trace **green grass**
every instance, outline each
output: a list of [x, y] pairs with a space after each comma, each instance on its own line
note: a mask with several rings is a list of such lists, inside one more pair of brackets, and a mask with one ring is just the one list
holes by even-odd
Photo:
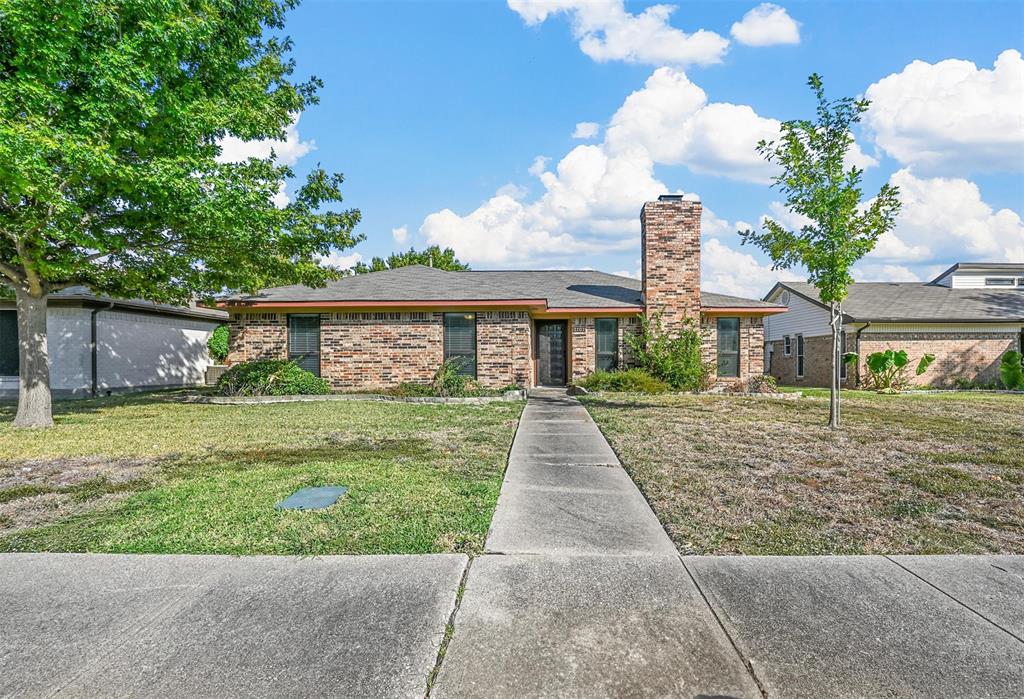
[[642, 397], [610, 394], [582, 398], [682, 553], [717, 554], [972, 553], [1024, 553], [1024, 395], [944, 393], [888, 396], [861, 392], [844, 392], [844, 429], [835, 433], [826, 427], [828, 403], [818, 397], [790, 400], [678, 395]]
[[[479, 406], [425, 405], [361, 402], [311, 402], [248, 406], [182, 404], [166, 394], [57, 404], [54, 429], [24, 432], [11, 428], [12, 406], [0, 409], [0, 551], [83, 551], [96, 552], [270, 554], [413, 553], [479, 550], [483, 544], [501, 485], [508, 450], [523, 404], [502, 402]], [[351, 490], [339, 503], [323, 511], [276, 511], [272, 506], [298, 488], [331, 484], [347, 485]]]

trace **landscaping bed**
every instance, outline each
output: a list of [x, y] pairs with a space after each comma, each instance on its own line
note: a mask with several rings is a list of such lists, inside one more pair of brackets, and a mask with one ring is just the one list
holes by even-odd
[[[431, 405], [378, 402], [290, 402], [254, 410], [246, 406], [219, 406], [185, 403], [174, 393], [57, 403], [54, 428], [40, 432], [12, 429], [13, 405], [0, 405], [0, 551], [56, 551], [259, 554], [415, 553], [480, 550], [489, 527], [522, 403], [498, 402], [482, 405]], [[350, 490], [336, 505], [319, 511], [276, 511], [273, 505], [301, 487], [345, 484]]]
[[947, 393], [884, 396], [871, 393], [844, 392], [844, 429], [835, 433], [826, 428], [827, 406], [820, 400], [772, 401], [720, 396], [603, 394], [581, 397], [683, 554], [1024, 553], [1024, 397], [1017, 395]]

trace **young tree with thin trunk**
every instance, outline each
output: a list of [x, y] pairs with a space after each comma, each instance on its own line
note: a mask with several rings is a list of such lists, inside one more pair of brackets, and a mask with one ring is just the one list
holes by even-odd
[[869, 101], [847, 98], [831, 101], [826, 99], [821, 76], [814, 74], [807, 80], [817, 99], [816, 120], [789, 120], [781, 125], [779, 140], [758, 143], [757, 152], [781, 169], [781, 173], [773, 178], [773, 185], [784, 195], [787, 209], [809, 221], [797, 231], [791, 231], [776, 221], [765, 218], [762, 232], [740, 231], [744, 244], [751, 243], [762, 249], [771, 259], [775, 269], [803, 266], [819, 293], [820, 300], [829, 305], [832, 336], [829, 427], [840, 427], [840, 336], [843, 331], [842, 304], [853, 281], [850, 270], [855, 263], [872, 250], [882, 234], [892, 229], [900, 207], [898, 187], [884, 184], [875, 198], [862, 203], [861, 183], [863, 171], [855, 166], [845, 166], [846, 156], [854, 141], [850, 128], [869, 107]]
[[85, 285], [97, 293], [179, 303], [224, 289], [253, 290], [280, 282], [321, 285], [336, 273], [317, 262], [321, 255], [355, 245], [359, 211], [329, 209], [341, 199], [342, 176], [315, 168], [283, 209], [273, 205], [282, 184], [294, 175], [272, 155], [239, 163], [221, 162], [221, 141], [228, 135], [245, 140], [282, 139], [294, 116], [315, 102], [319, 81], [291, 82], [290, 40], [276, 36], [295, 0], [6, 0], [0, 13], [0, 269], [0, 280], [16, 298], [20, 365], [20, 389], [16, 426], [52, 425], [46, 323], [47, 296], [68, 286]]

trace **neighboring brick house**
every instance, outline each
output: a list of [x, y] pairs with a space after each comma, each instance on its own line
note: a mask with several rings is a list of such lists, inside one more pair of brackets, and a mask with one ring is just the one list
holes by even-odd
[[595, 271], [480, 271], [452, 272], [417, 266], [343, 277], [322, 288], [292, 286], [267, 289], [255, 295], [232, 297], [221, 304], [230, 314], [231, 337], [229, 363], [265, 358], [291, 358], [328, 380], [336, 390], [382, 388], [402, 382], [428, 382], [444, 359], [463, 357], [467, 371], [487, 387], [563, 385], [598, 369], [622, 366], [628, 362], [624, 334], [637, 330], [639, 314], [659, 312], [666, 330], [676, 329], [691, 319], [700, 322], [704, 335], [704, 359], [717, 362], [719, 377], [725, 382], [763, 373], [763, 318], [785, 310], [768, 302], [700, 292], [700, 203], [667, 194], [642, 208], [642, 281]]
[[[870, 353], [891, 348], [906, 350], [914, 363], [927, 352], [936, 355], [936, 362], [915, 382], [937, 386], [952, 385], [958, 380], [990, 383], [998, 379], [1000, 358], [1008, 350], [1024, 350], [1024, 264], [958, 263], [929, 283], [854, 283], [844, 304], [844, 351], [857, 352], [863, 361]], [[766, 320], [765, 329], [769, 373], [786, 385], [829, 386], [831, 337], [828, 306], [820, 302], [815, 288], [808, 283], [780, 282], [764, 297], [767, 301], [788, 307], [788, 311]], [[843, 367], [842, 383], [850, 388], [862, 384], [867, 375], [863, 364], [853, 368]]]

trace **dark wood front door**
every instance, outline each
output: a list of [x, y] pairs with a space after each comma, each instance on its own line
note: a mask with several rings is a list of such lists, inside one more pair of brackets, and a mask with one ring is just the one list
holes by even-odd
[[537, 338], [538, 384], [548, 386], [560, 386], [566, 384], [566, 321], [539, 321], [536, 326]]

